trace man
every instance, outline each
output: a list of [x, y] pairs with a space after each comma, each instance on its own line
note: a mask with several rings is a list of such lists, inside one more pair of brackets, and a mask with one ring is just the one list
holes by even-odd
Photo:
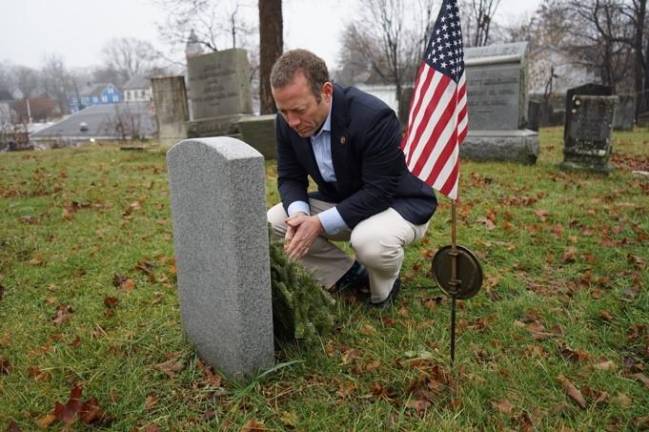
[[[324, 61], [311, 52], [299, 49], [285, 52], [274, 65], [270, 77], [272, 92], [278, 111], [276, 123], [278, 170], [278, 187], [282, 202], [268, 210], [268, 218], [275, 234], [284, 237], [286, 253], [303, 264], [327, 290], [337, 292], [369, 283], [370, 295], [368, 305], [383, 308], [392, 304], [400, 289], [399, 274], [406, 245], [423, 237], [437, 203], [432, 189], [408, 171], [400, 145], [400, 125], [393, 111], [380, 100], [353, 87], [345, 88], [331, 82]], [[358, 261], [352, 260], [329, 240], [350, 240]], [[308, 194], [308, 175], [318, 185], [318, 192]]]

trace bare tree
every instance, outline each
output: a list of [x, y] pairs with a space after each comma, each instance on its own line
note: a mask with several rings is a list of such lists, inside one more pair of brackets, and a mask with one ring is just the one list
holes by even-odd
[[158, 55], [157, 51], [150, 42], [133, 38], [114, 38], [105, 44], [102, 50], [104, 58], [105, 66], [118, 72], [119, 80], [114, 84], [121, 85], [130, 79], [135, 76], [146, 74], [149, 70], [156, 66]]
[[244, 39], [253, 32], [253, 27], [242, 17], [240, 2], [235, 0], [155, 0], [156, 4], [166, 13], [166, 20], [158, 25], [158, 31], [164, 40], [173, 45], [184, 45], [190, 42], [189, 36], [193, 30], [198, 43], [208, 51], [218, 51], [229, 44], [233, 47], [245, 45]]
[[14, 69], [14, 73], [17, 86], [24, 98], [27, 98], [36, 96], [39, 89], [41, 89], [41, 78], [38, 71], [25, 66], [16, 66]]
[[42, 83], [45, 93], [56, 100], [59, 105], [61, 113], [69, 113], [69, 104], [68, 97], [74, 96], [74, 79], [66, 67], [62, 58], [55, 55], [46, 58], [43, 68], [41, 69]]
[[490, 32], [492, 28], [493, 18], [500, 4], [500, 0], [463, 0], [460, 6], [465, 15], [463, 24], [464, 36], [467, 46], [482, 46], [487, 45], [490, 41]]
[[395, 96], [399, 101], [404, 84], [413, 81], [417, 67], [420, 62], [428, 34], [433, 25], [432, 18], [435, 8], [435, 2], [430, 0], [419, 0], [414, 7], [407, 7], [403, 0], [367, 0], [356, 19], [350, 22], [343, 31], [341, 57], [340, 63], [344, 65], [342, 75], [353, 78], [354, 75], [365, 73], [375, 76], [381, 81], [395, 85]]
[[276, 108], [272, 96], [269, 79], [271, 70], [274, 63], [282, 53], [283, 49], [283, 33], [282, 0], [259, 0], [258, 6], [259, 14], [259, 37], [260, 42], [259, 55], [259, 76], [260, 98], [260, 114], [267, 114], [276, 112]]
[[593, 0], [589, 1], [567, 0], [566, 12], [572, 24], [569, 36], [563, 45], [564, 49], [574, 58], [577, 63], [593, 68], [604, 85], [610, 86], [616, 91], [628, 84], [631, 77], [628, 71], [633, 70], [633, 57], [628, 42], [632, 36], [633, 29], [629, 27], [624, 12], [625, 7], [623, 0]]

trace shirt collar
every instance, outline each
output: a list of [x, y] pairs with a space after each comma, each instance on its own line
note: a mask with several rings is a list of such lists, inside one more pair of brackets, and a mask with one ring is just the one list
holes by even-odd
[[332, 105], [331, 103], [328, 115], [324, 123], [320, 129], [316, 134], [311, 137], [312, 140], [317, 139], [322, 135], [325, 131], [329, 133], [331, 130], [331, 115], [333, 103]]

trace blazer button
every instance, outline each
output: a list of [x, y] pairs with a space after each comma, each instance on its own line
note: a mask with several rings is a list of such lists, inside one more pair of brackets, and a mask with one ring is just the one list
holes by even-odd
[[343, 144], [347, 143], [346, 142], [346, 137], [344, 136], [343, 135], [340, 139], [340, 143]]

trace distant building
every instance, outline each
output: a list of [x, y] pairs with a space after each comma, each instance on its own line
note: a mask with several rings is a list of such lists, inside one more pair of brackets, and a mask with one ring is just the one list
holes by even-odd
[[122, 96], [120, 91], [116, 86], [111, 83], [101, 83], [91, 84], [89, 83], [79, 91], [78, 98], [76, 95], [69, 98], [70, 112], [76, 112], [87, 107], [97, 105], [113, 104], [122, 102]]
[[11, 123], [12, 117], [12, 110], [11, 106], [13, 102], [13, 98], [10, 92], [4, 89], [0, 89], [0, 130], [4, 128], [7, 125]]
[[150, 79], [142, 76], [135, 76], [128, 81], [124, 86], [123, 92], [124, 98], [124, 102], [150, 102], [152, 99], [152, 91]]
[[192, 28], [186, 44], [185, 51], [185, 55], [187, 59], [193, 57], [203, 54], [203, 49], [193, 29]]

